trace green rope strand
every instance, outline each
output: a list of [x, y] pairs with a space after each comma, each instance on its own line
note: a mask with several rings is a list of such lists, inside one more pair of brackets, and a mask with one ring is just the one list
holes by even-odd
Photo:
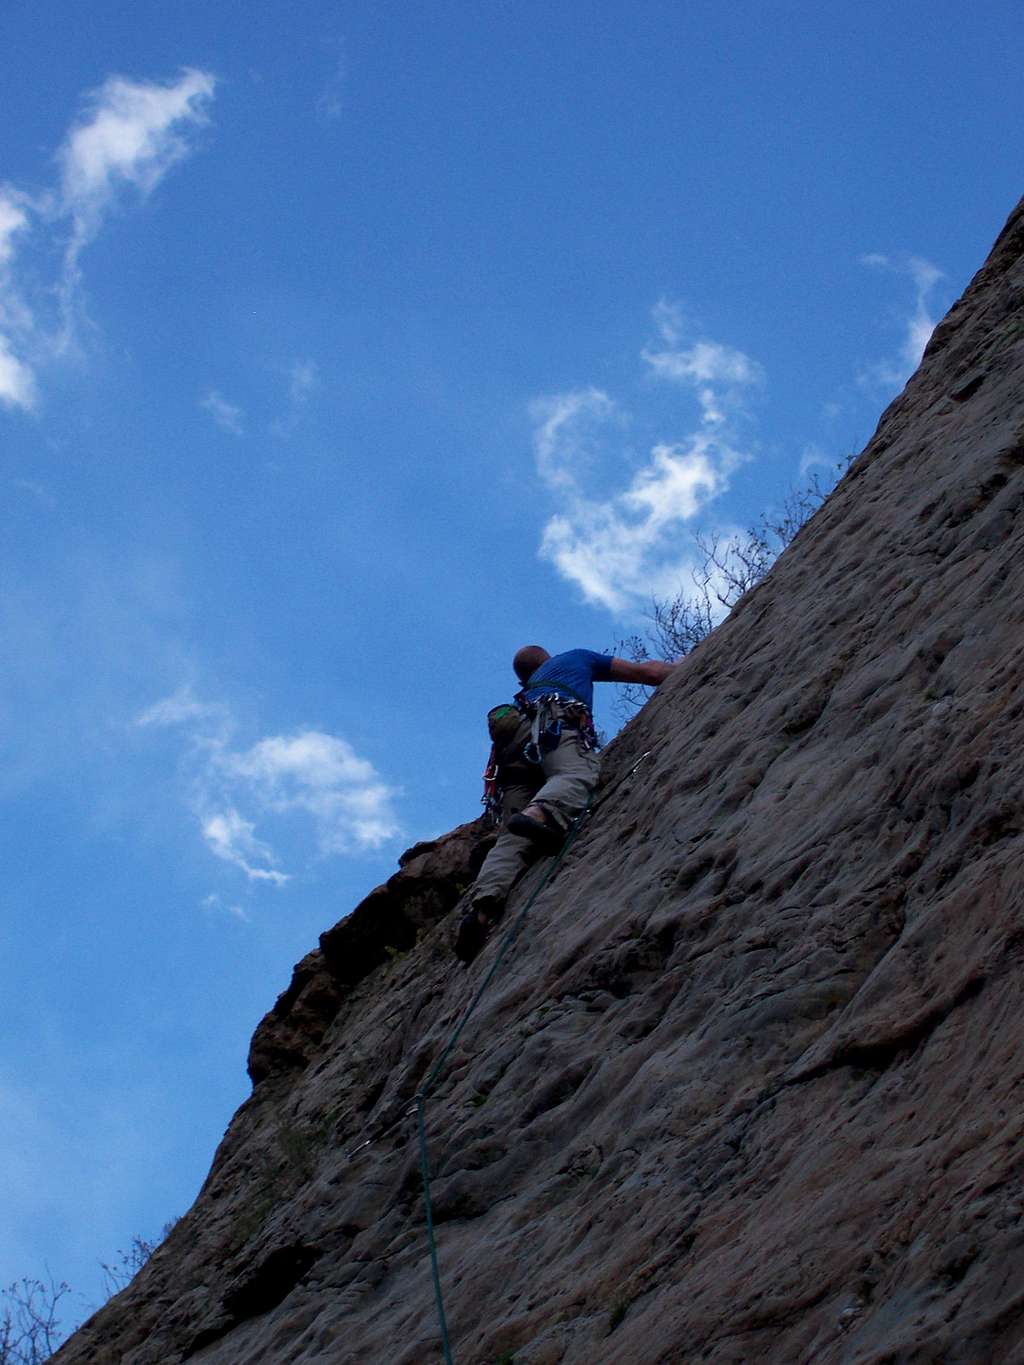
[[588, 811], [584, 810], [574, 821], [563, 845], [556, 856], [549, 860], [549, 865], [540, 881], [516, 917], [501, 943], [491, 966], [458, 1023], [449, 1040], [422, 1085], [420, 1093], [425, 1096], [433, 1086], [444, 1064], [499, 968], [508, 949], [516, 937], [526, 915], [551, 878], [573, 842]]
[[430, 1177], [425, 1124], [425, 1097], [435, 1082], [445, 1062], [498, 969], [508, 949], [512, 944], [527, 913], [553, 875], [575, 838], [588, 812], [584, 810], [574, 821], [565, 842], [519, 913], [500, 945], [494, 961], [435, 1064], [415, 1098], [417, 1113], [425, 1216], [435, 1295], [445, 1365], [453, 1365], [438, 1265], [438, 1255], [430, 1192]]
[[575, 839], [587, 816], [599, 807], [625, 781], [632, 776], [653, 751], [648, 751], [591, 806], [587, 807], [576, 817], [558, 854], [550, 860], [544, 874], [522, 907], [502, 941], [491, 966], [455, 1028], [449, 1040], [415, 1096], [425, 1214], [435, 1296], [445, 1365], [453, 1365], [438, 1264], [438, 1254], [430, 1191], [430, 1176], [425, 1123], [426, 1097], [436, 1081], [443, 1066], [512, 945], [527, 914], [556, 871]]
[[438, 1264], [437, 1246], [434, 1230], [430, 1190], [430, 1178], [425, 1126], [425, 1107], [423, 1094], [419, 1093], [415, 1096], [417, 1112], [421, 1171], [424, 1194], [425, 1211], [435, 1296], [440, 1328], [442, 1349], [446, 1365], [453, 1365], [446, 1320]]

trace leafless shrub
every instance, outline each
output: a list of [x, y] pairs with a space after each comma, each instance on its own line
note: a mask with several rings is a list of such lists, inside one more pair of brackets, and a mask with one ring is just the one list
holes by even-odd
[[137, 1235], [132, 1236], [128, 1251], [118, 1249], [114, 1263], [99, 1262], [104, 1276], [104, 1285], [108, 1298], [124, 1289], [149, 1260], [157, 1249], [168, 1237], [178, 1220], [174, 1218], [164, 1226], [158, 1239], [151, 1242]]
[[108, 1298], [120, 1292], [128, 1284], [151, 1257], [158, 1243], [151, 1243], [137, 1235], [132, 1237], [129, 1250], [118, 1249], [114, 1263], [100, 1262], [104, 1278], [104, 1289]]
[[25, 1277], [0, 1292], [0, 1365], [43, 1365], [56, 1350], [61, 1338], [58, 1310], [61, 1300], [71, 1291], [65, 1282], [45, 1281]]
[[[45, 1365], [65, 1337], [58, 1314], [59, 1303], [71, 1292], [68, 1283], [24, 1277], [0, 1292], [0, 1365]], [[178, 1220], [167, 1223], [157, 1241], [149, 1242], [139, 1236], [132, 1236], [129, 1251], [118, 1250], [114, 1264], [100, 1263], [104, 1276], [104, 1288], [108, 1298], [125, 1288], [169, 1234]]]

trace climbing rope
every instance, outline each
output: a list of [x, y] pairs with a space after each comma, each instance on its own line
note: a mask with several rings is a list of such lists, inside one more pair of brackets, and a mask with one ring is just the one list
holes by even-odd
[[417, 1095], [416, 1100], [420, 1154], [421, 1175], [423, 1185], [426, 1221], [435, 1298], [439, 1321], [442, 1349], [446, 1365], [452, 1365], [452, 1361], [438, 1262], [436, 1239], [434, 1231], [432, 1208], [430, 1193], [430, 1178], [425, 1127], [425, 1105], [422, 1095]]
[[426, 1129], [426, 1098], [434, 1086], [448, 1058], [514, 942], [528, 912], [548, 884], [575, 840], [585, 820], [599, 809], [619, 787], [632, 777], [654, 751], [649, 749], [596, 800], [576, 817], [559, 852], [549, 860], [543, 875], [516, 916], [502, 940], [492, 963], [434, 1064], [414, 1097], [414, 1104], [377, 1134], [365, 1140], [346, 1155], [349, 1161], [366, 1148], [381, 1140], [401, 1124], [412, 1114], [416, 1113], [420, 1164], [428, 1242], [437, 1311], [445, 1365], [453, 1365], [441, 1285], [430, 1188], [430, 1176]]
[[448, 1335], [440, 1277], [430, 1189], [430, 1176], [425, 1117], [425, 1101], [447, 1059], [517, 936], [525, 917], [558, 868], [578, 834], [585, 820], [599, 808], [618, 787], [628, 780], [651, 755], [652, 751], [646, 751], [633, 766], [603, 793], [599, 800], [588, 806], [576, 817], [558, 854], [551, 858], [544, 874], [523, 905], [501, 943], [493, 962], [438, 1058], [415, 1097], [426, 1225], [443, 1354], [446, 1365], [453, 1365]]
[[525, 916], [560, 864], [589, 812], [587, 807], [574, 821], [560, 851], [551, 859], [543, 877], [525, 902], [502, 941], [493, 962], [415, 1098], [426, 1225], [443, 1353], [446, 1365], [453, 1365], [448, 1337], [433, 1221], [425, 1117], [425, 1101], [443, 1066], [499, 968], [504, 957], [517, 935]]

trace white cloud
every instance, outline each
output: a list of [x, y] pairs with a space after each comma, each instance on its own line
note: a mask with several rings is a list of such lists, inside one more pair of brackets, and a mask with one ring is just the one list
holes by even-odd
[[687, 327], [685, 311], [680, 301], [661, 297], [651, 311], [652, 319], [661, 338], [667, 345], [676, 346], [681, 342]]
[[554, 488], [574, 488], [593, 466], [600, 447], [602, 426], [616, 416], [616, 406], [606, 393], [596, 388], [587, 388], [533, 400], [529, 407], [529, 414], [535, 425], [533, 441], [537, 469], [543, 480]]
[[907, 369], [908, 375], [914, 371], [919, 365], [928, 342], [934, 330], [938, 320], [932, 317], [922, 303], [908, 320], [906, 338], [901, 352], [901, 356]]
[[202, 823], [202, 835], [214, 854], [244, 871], [249, 879], [269, 882], [279, 886], [290, 880], [289, 875], [276, 869], [277, 857], [267, 844], [256, 838], [254, 824], [246, 820], [233, 807], [207, 816]]
[[682, 347], [685, 323], [682, 305], [662, 298], [651, 312], [660, 337], [669, 349], [644, 348], [641, 353], [654, 377], [692, 387], [696, 392], [704, 424], [721, 425], [743, 405], [742, 390], [764, 383], [764, 371], [760, 364], [739, 350], [709, 339], [697, 339], [690, 346]]
[[919, 365], [925, 348], [938, 321], [932, 314], [929, 299], [932, 289], [944, 277], [942, 271], [926, 259], [912, 255], [896, 258], [880, 253], [869, 253], [860, 257], [860, 263], [871, 269], [886, 271], [910, 280], [914, 290], [914, 304], [910, 313], [901, 318], [900, 324], [903, 331], [903, 341], [896, 355], [866, 367], [858, 378], [862, 386], [897, 390], [903, 386]]
[[372, 765], [356, 756], [350, 745], [344, 740], [315, 731], [305, 731], [289, 738], [277, 736], [262, 740], [244, 754], [232, 756], [228, 764], [232, 771], [252, 781], [274, 784], [291, 778], [309, 789], [329, 788], [339, 784], [368, 781], [375, 775]]
[[260, 741], [245, 753], [223, 755], [219, 761], [222, 771], [247, 783], [265, 808], [281, 812], [301, 810], [313, 816], [322, 853], [341, 853], [356, 848], [375, 848], [399, 832], [391, 804], [395, 791], [382, 782], [372, 764], [358, 756], [346, 740], [319, 731], [305, 730], [291, 736], [273, 736]]
[[[56, 155], [60, 180], [55, 188], [31, 195], [11, 185], [0, 185], [0, 405], [31, 411], [38, 402], [37, 374], [42, 366], [67, 352], [73, 344], [83, 248], [96, 237], [105, 218], [127, 191], [144, 199], [173, 166], [192, 150], [191, 134], [205, 121], [216, 82], [210, 73], [186, 69], [174, 82], [154, 83], [113, 76], [87, 98], [86, 112], [70, 129]], [[35, 269], [20, 267], [20, 254], [31, 251]], [[56, 273], [39, 262], [63, 260]]]
[[27, 201], [24, 196], [9, 186], [0, 186], [0, 267], [6, 266], [14, 255], [14, 237], [28, 227]]
[[11, 276], [11, 265], [16, 251], [16, 238], [23, 235], [29, 226], [28, 198], [9, 186], [0, 186], [0, 404], [29, 411], [35, 407], [37, 399], [36, 379], [31, 365], [15, 353], [14, 337], [23, 337], [32, 324], [31, 316], [16, 291]]
[[689, 567], [689, 558], [677, 553], [678, 529], [727, 486], [727, 476], [742, 457], [698, 434], [685, 443], [655, 445], [648, 465], [639, 471], [625, 490], [606, 502], [576, 498], [567, 512], [554, 515], [545, 527], [540, 553], [581, 589], [587, 600], [620, 614], [662, 592], [673, 594]]
[[701, 385], [721, 383], [729, 385], [748, 385], [759, 382], [763, 376], [760, 367], [742, 352], [716, 342], [699, 341], [687, 349], [655, 352], [645, 348], [641, 354], [657, 376], [667, 379]]
[[199, 701], [187, 686], [143, 711], [135, 720], [137, 727], [180, 728], [187, 742], [185, 769], [189, 779], [188, 800], [209, 851], [244, 872], [249, 881], [284, 886], [294, 874], [284, 871], [275, 844], [286, 837], [292, 850], [289, 860], [301, 855], [301, 831], [295, 835], [294, 816], [305, 817], [307, 828], [311, 826], [319, 857], [373, 850], [401, 832], [393, 805], [397, 793], [344, 738], [309, 728], [291, 734], [267, 736], [246, 749], [233, 748], [229, 738], [236, 728], [225, 706]]
[[209, 72], [186, 69], [175, 83], [136, 82], [120, 76], [110, 77], [88, 97], [88, 112], [70, 131], [57, 156], [61, 169], [61, 193], [63, 212], [72, 218], [73, 230], [67, 261], [73, 266], [82, 247], [94, 236], [122, 188], [129, 187], [145, 198], [173, 166], [192, 150], [183, 129], [205, 123], [216, 80]]
[[202, 908], [212, 912], [223, 911], [233, 917], [247, 923], [250, 922], [250, 917], [240, 904], [225, 902], [218, 894], [212, 893], [203, 898], [201, 902]]
[[670, 522], [691, 519], [704, 503], [722, 489], [724, 482], [724, 452], [712, 450], [708, 441], [694, 436], [688, 446], [659, 444], [652, 449], [650, 465], [638, 473], [629, 489], [622, 496], [623, 504], [643, 517], [645, 526], [656, 529]]
[[200, 401], [200, 407], [209, 413], [216, 424], [233, 435], [243, 435], [243, 410], [238, 406], [229, 402], [215, 389], [210, 389]]
[[613, 427], [622, 427], [628, 419], [604, 390], [585, 388], [536, 400], [528, 408], [535, 424], [533, 441], [537, 472], [562, 503], [545, 527], [539, 553], [581, 589], [585, 599], [620, 615], [650, 601], [652, 594], [673, 594], [690, 567], [690, 557], [679, 550], [680, 531], [714, 498], [725, 490], [732, 472], [748, 457], [737, 447], [730, 427], [744, 412], [744, 391], [763, 382], [763, 368], [740, 350], [704, 338], [684, 347], [685, 315], [680, 304], [662, 298], [651, 312], [665, 349], [644, 348], [640, 354], [654, 377], [690, 388], [701, 414], [697, 428], [681, 440], [656, 442], [642, 467], [633, 469], [627, 485], [609, 496], [597, 496], [596, 484], [629, 465], [613, 440]]
[[30, 412], [36, 405], [37, 391], [35, 375], [30, 367], [12, 353], [8, 340], [0, 334], [0, 403], [12, 408], [21, 408]]
[[138, 715], [134, 722], [137, 727], [166, 727], [182, 725], [191, 722], [216, 720], [223, 723], [227, 718], [226, 708], [216, 703], [201, 702], [195, 697], [189, 685], [185, 685], [174, 694], [156, 703]]

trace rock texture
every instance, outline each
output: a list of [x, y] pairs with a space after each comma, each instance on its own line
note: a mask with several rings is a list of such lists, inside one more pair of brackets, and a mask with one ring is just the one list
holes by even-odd
[[[677, 1365], [681, 1362], [1024, 1363], [1024, 456], [1024, 203], [968, 290], [934, 334], [921, 366], [841, 485], [774, 568], [605, 752], [606, 800], [545, 886], [440, 1078], [426, 1108], [439, 1253], [453, 1354], [459, 1365]], [[216, 1365], [346, 1362], [418, 1365], [441, 1358], [409, 1102], [498, 949], [492, 943], [467, 973], [450, 956], [455, 902], [481, 848], [474, 825], [415, 855], [305, 962], [253, 1041], [254, 1093], [235, 1116], [196, 1204], [133, 1283], [68, 1341], [56, 1361]], [[610, 785], [648, 749], [653, 756], [613, 792]]]

